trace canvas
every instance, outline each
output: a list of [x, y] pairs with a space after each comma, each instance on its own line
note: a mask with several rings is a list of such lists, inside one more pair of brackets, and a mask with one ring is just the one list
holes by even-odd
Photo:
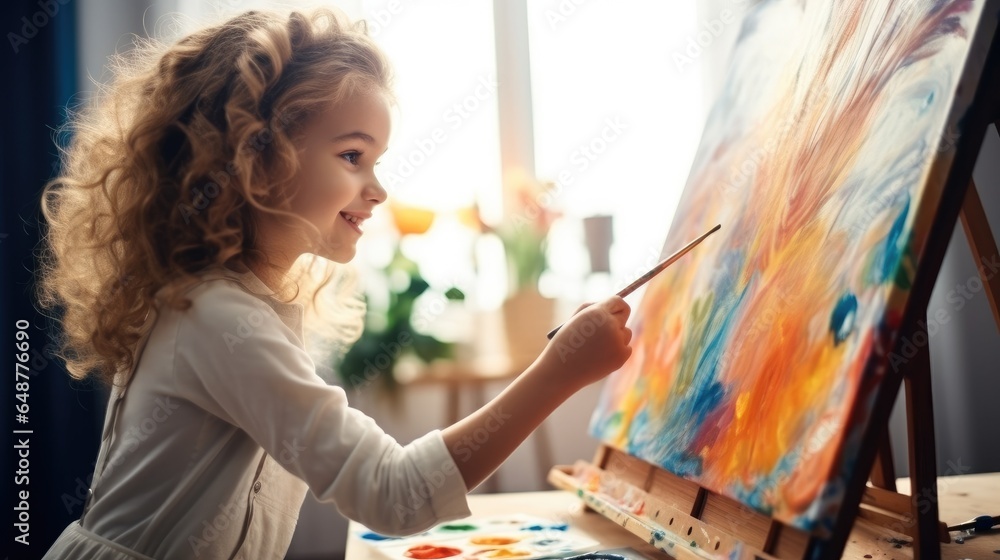
[[997, 2], [944, 0], [770, 0], [754, 6], [746, 16], [730, 58], [727, 79], [710, 115], [662, 253], [667, 255], [719, 223], [723, 228], [650, 283], [632, 316], [633, 356], [607, 380], [590, 424], [591, 433], [604, 442], [803, 530], [831, 532], [879, 385], [890, 370], [905, 367], [906, 355], [891, 353], [961, 131], [998, 20]]

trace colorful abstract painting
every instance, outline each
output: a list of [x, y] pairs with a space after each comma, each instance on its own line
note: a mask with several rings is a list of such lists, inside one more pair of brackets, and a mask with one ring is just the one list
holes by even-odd
[[770, 0], [755, 5], [747, 14], [731, 55], [726, 82], [708, 118], [697, 154], [663, 249], [665, 256], [719, 223], [723, 228], [650, 283], [632, 316], [633, 356], [607, 380], [590, 425], [591, 434], [608, 444], [797, 527], [821, 534], [831, 532], [880, 381], [906, 359], [890, 354], [951, 165], [963, 121], [983, 72], [983, 60], [997, 25], [998, 3], [980, 0]]

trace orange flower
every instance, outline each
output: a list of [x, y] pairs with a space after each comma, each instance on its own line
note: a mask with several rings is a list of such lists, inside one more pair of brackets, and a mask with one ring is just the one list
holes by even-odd
[[401, 204], [396, 202], [390, 202], [390, 209], [394, 225], [401, 235], [414, 234], [424, 234], [431, 226], [435, 217], [435, 213], [431, 210], [423, 208]]
[[508, 219], [520, 225], [528, 223], [543, 237], [547, 234], [552, 224], [557, 218], [561, 217], [561, 213], [551, 208], [552, 196], [544, 196], [555, 188], [555, 183], [550, 181], [528, 180], [523, 180], [515, 186], [514, 199], [515, 206], [510, 210]]
[[481, 214], [479, 208], [478, 203], [471, 206], [461, 208], [456, 211], [456, 217], [461, 224], [478, 233], [490, 232], [492, 228], [482, 220]]

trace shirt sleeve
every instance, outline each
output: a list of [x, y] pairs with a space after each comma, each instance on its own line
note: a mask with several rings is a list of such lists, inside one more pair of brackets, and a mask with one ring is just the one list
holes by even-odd
[[192, 306], [180, 314], [175, 355], [175, 371], [179, 389], [186, 386], [187, 397], [197, 405], [245, 431], [288, 471], [303, 480], [320, 501], [334, 502], [340, 513], [380, 533], [396, 536], [415, 534], [438, 523], [469, 516], [466, 485], [438, 429], [403, 446], [379, 428], [373, 419], [349, 406], [343, 388], [329, 385], [316, 374], [315, 365], [308, 353], [296, 343], [298, 339], [268, 304], [228, 282], [209, 282], [191, 292]]

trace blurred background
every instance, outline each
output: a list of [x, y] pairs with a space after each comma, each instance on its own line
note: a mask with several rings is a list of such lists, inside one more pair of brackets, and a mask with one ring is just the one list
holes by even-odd
[[[395, 64], [398, 103], [390, 147], [378, 169], [390, 198], [367, 223], [356, 261], [370, 309], [364, 337], [345, 354], [316, 357], [322, 377], [346, 387], [352, 402], [402, 443], [452, 423], [495, 395], [540, 352], [546, 331], [566, 318], [578, 304], [612, 294], [657, 262], [708, 113], [748, 0], [629, 0], [329, 0], [353, 18], [368, 20], [370, 32]], [[28, 301], [38, 229], [37, 195], [57, 161], [51, 131], [62, 122], [65, 105], [79, 102], [105, 80], [108, 56], [129, 49], [134, 35], [174, 40], [199, 26], [251, 9], [297, 5], [259, 0], [52, 0], [56, 13], [45, 12], [43, 2], [7, 2], [2, 20], [10, 44], [5, 53], [5, 110], [2, 251], [5, 330], [25, 316], [39, 329], [47, 328]], [[981, 290], [961, 308], [944, 295], [977, 274], [961, 227], [953, 237], [928, 313], [944, 308], [954, 320], [930, 337], [940, 475], [1000, 471], [1000, 448], [994, 427], [1000, 423], [1000, 347], [997, 328]], [[35, 355], [32, 398], [41, 446], [31, 465], [37, 469], [33, 540], [43, 552], [67, 523], [78, 518], [96, 456], [107, 395], [90, 384], [73, 384], [42, 342]], [[601, 387], [596, 383], [569, 399], [477, 492], [546, 490], [545, 474], [551, 466], [591, 458], [598, 444], [585, 430]], [[288, 559], [335, 558], [343, 553], [347, 524], [332, 504], [319, 504], [308, 495]], [[981, 157], [974, 175], [995, 232], [1000, 230], [1000, 157]], [[905, 417], [897, 405], [892, 432], [898, 472], [906, 475]], [[1000, 153], [997, 131], [990, 127], [983, 149], [987, 155]], [[642, 290], [628, 298], [635, 308]]]

